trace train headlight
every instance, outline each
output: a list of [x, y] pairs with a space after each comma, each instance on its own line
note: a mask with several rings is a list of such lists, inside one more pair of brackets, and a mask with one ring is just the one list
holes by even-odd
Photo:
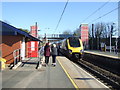
[[83, 53], [84, 52], [83, 48], [81, 51], [80, 49], [80, 53]]
[[72, 50], [69, 49], [69, 53], [72, 54]]

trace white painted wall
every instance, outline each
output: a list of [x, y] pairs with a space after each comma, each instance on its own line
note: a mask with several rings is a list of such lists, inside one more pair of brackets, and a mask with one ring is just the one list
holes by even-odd
[[23, 61], [25, 58], [25, 38], [24, 36], [21, 44], [21, 55]]

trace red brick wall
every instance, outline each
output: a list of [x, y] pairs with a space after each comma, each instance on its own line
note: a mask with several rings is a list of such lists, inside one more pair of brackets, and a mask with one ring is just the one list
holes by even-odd
[[21, 48], [21, 44], [22, 36], [3, 36], [2, 39], [2, 57], [6, 59], [7, 60], [6, 64], [8, 64], [13, 63], [14, 58], [13, 57], [13, 51], [17, 49]]
[[28, 42], [25, 42], [25, 57], [28, 57]]
[[88, 31], [89, 33], [88, 29], [89, 31], [88, 24], [81, 24], [81, 28], [80, 26], [81, 32], [80, 31], [81, 35], [81, 39], [83, 43], [85, 49], [88, 49], [89, 36]]
[[37, 31], [38, 27], [36, 26], [31, 26], [31, 32], [30, 32], [33, 37], [37, 37]]

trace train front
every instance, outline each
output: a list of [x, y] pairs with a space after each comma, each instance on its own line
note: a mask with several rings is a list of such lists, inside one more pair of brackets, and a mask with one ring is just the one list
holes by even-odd
[[83, 55], [83, 45], [81, 40], [79, 39], [81, 38], [75, 37], [70, 37], [72, 38], [68, 38], [67, 41], [69, 54], [73, 57], [71, 58], [77, 59], [81, 59]]

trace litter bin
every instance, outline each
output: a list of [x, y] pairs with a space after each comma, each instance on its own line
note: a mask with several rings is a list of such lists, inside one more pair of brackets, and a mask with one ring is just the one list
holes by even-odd
[[0, 65], [1, 63], [1, 70], [5, 69], [5, 65], [6, 59], [2, 58], [0, 58], [0, 63], [1, 61]]

